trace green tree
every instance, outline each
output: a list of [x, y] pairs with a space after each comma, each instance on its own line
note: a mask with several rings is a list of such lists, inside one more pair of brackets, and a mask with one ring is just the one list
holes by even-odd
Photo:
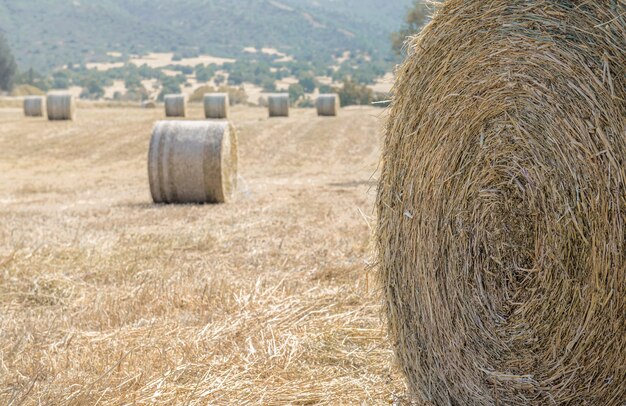
[[242, 84], [244, 80], [243, 75], [241, 72], [237, 71], [231, 73], [228, 78], [228, 84], [232, 86], [238, 86]]
[[11, 90], [13, 85], [13, 81], [17, 71], [17, 66], [13, 55], [7, 41], [0, 32], [0, 90]]
[[266, 79], [265, 78], [261, 84], [261, 88], [262, 87], [264, 92], [276, 92], [277, 88], [276, 87], [276, 83], [273, 79], [269, 78]]
[[305, 93], [304, 89], [301, 85], [296, 83], [297, 84], [291, 84], [288, 89], [289, 97], [291, 105], [292, 104], [294, 104], [303, 97], [304, 97]]
[[163, 81], [162, 86], [163, 86], [158, 98], [159, 101], [163, 101], [165, 95], [172, 94], [177, 94], [181, 93], [180, 82], [177, 78], [173, 77], [166, 77]]
[[328, 85], [320, 85], [319, 89], [319, 93], [322, 94], [334, 93], [336, 91], [332, 86]]
[[317, 86], [317, 84], [313, 76], [309, 75], [306, 75], [300, 78], [298, 83], [302, 86], [306, 93], [310, 93], [314, 92]]
[[205, 83], [210, 81], [216, 73], [216, 65], [214, 64], [207, 66], [201, 64], [196, 66], [195, 70], [196, 76], [197, 81], [201, 83]]
[[28, 71], [24, 72], [19, 72], [15, 75], [14, 80], [14, 85], [30, 85], [38, 88], [43, 91], [48, 91], [51, 85], [49, 78], [43, 76], [34, 70], [31, 67]]
[[25, 78], [27, 84], [34, 85], [35, 79], [35, 72], [33, 68], [31, 67], [28, 71]]
[[58, 71], [53, 74], [52, 80], [52, 87], [55, 89], [68, 89], [70, 85], [70, 82], [68, 74], [64, 71]]
[[135, 89], [139, 89], [143, 87], [140, 76], [137, 73], [133, 72], [127, 75], [124, 81], [125, 81], [125, 87], [130, 90]]
[[341, 106], [358, 105], [368, 105], [372, 103], [374, 99], [374, 94], [372, 90], [366, 86], [357, 84], [357, 83], [350, 79], [345, 79], [342, 88], [337, 90], [340, 96]]
[[429, 20], [432, 10], [423, 0], [414, 0], [414, 6], [409, 11], [405, 20], [405, 23], [401, 30], [392, 34], [392, 49], [399, 55], [401, 54], [405, 42], [408, 37], [419, 32]]
[[83, 82], [84, 88], [80, 95], [80, 98], [87, 99], [91, 99], [95, 100], [103, 97], [105, 92], [100, 82], [95, 78], [89, 78]]

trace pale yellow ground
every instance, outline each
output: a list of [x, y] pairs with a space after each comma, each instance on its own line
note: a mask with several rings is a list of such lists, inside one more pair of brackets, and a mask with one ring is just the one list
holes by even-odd
[[[236, 203], [218, 206], [154, 206], [150, 200], [146, 166], [147, 147], [153, 122], [162, 118], [162, 110], [107, 108], [78, 109], [76, 122], [51, 122], [41, 119], [25, 119], [20, 109], [2, 108], [0, 116], [0, 404], [103, 405], [144, 404], [226, 405], [255, 404], [385, 404], [404, 395], [404, 384], [392, 362], [392, 355], [381, 321], [370, 248], [375, 188], [372, 177], [377, 167], [383, 111], [372, 108], [342, 109], [340, 118], [318, 118], [313, 110], [293, 110], [290, 119], [269, 119], [263, 108], [234, 108], [231, 116], [240, 133], [240, 186]], [[192, 117], [201, 118], [200, 107], [193, 107]]]

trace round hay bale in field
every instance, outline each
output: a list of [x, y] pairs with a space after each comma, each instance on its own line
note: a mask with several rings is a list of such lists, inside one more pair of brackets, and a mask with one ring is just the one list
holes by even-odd
[[268, 95], [268, 101], [269, 117], [289, 117], [289, 94], [274, 94], [272, 95]]
[[71, 94], [63, 93], [52, 93], [47, 95], [46, 104], [48, 119], [52, 121], [57, 120], [74, 120], [75, 106], [74, 98]]
[[340, 108], [340, 98], [338, 94], [320, 94], [316, 101], [316, 105], [318, 116], [337, 116]]
[[155, 123], [149, 149], [148, 168], [151, 193], [155, 203], [223, 203], [229, 201], [236, 187], [238, 154], [236, 132], [228, 121], [163, 121]]
[[24, 107], [24, 113], [26, 117], [43, 117], [45, 108], [45, 98], [42, 96], [26, 96], [24, 99], [23, 109]]
[[390, 336], [411, 391], [435, 405], [623, 405], [626, 400], [626, 20], [626, 4], [623, 0], [590, 2], [501, 0], [448, 0], [441, 5], [430, 24], [409, 45], [409, 57], [398, 70], [386, 131], [377, 203], [377, 250]]
[[141, 103], [141, 107], [145, 109], [155, 109], [157, 106], [155, 101], [151, 100], [146, 100]]
[[167, 95], [164, 97], [165, 111], [166, 117], [186, 117], [186, 113], [187, 101], [186, 96], [182, 94], [178, 94], [174, 95]]
[[210, 93], [204, 95], [204, 103], [205, 117], [208, 119], [224, 119], [228, 118], [229, 108], [229, 97], [227, 93]]

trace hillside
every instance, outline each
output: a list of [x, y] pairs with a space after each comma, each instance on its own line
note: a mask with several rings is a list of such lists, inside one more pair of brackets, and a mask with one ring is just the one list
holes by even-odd
[[241, 56], [245, 47], [271, 47], [301, 60], [330, 61], [333, 54], [349, 50], [368, 54], [377, 61], [392, 58], [388, 36], [401, 25], [403, 17], [412, 0], [395, 0], [384, 5], [375, 0], [184, 0], [174, 2], [166, 0], [136, 0], [132, 2], [120, 0], [22, 0], [18, 2], [0, 0], [0, 30], [6, 33], [22, 70], [31, 67], [45, 72], [68, 63], [100, 62], [113, 59], [107, 53], [113, 51], [126, 55], [154, 52], [175, 52], [185, 56], [204, 54], [226, 57]]

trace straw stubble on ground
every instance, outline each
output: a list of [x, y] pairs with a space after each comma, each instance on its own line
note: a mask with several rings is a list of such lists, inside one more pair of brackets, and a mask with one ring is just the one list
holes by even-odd
[[[377, 166], [381, 109], [347, 109], [339, 119], [317, 121], [314, 110], [297, 110], [286, 120], [268, 120], [266, 108], [237, 108], [231, 113], [240, 135], [240, 187], [237, 203], [217, 206], [156, 206], [151, 204], [145, 163], [152, 124], [163, 115], [159, 110], [123, 109], [82, 109], [75, 123], [23, 118], [21, 109], [0, 109], [0, 386], [0, 404], [315, 404], [380, 404], [404, 393], [403, 381], [392, 366], [392, 355], [381, 323], [379, 305], [368, 267], [374, 191], [372, 176]], [[202, 118], [201, 106], [192, 107], [190, 117]]]

